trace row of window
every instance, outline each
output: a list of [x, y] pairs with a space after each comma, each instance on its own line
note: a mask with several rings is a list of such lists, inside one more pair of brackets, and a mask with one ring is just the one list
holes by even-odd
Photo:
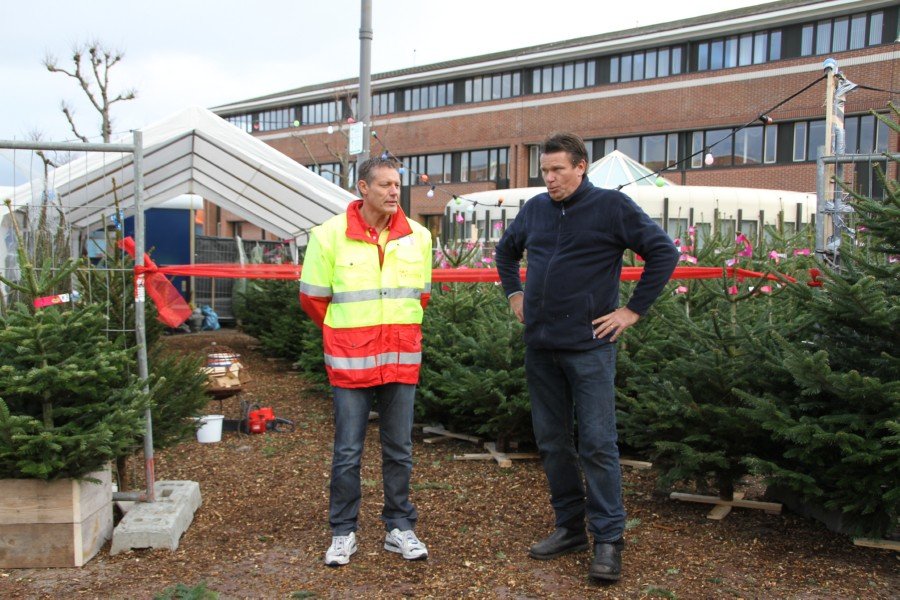
[[596, 60], [590, 60], [556, 64], [532, 69], [531, 93], [548, 93], [581, 88], [596, 85]]
[[884, 13], [880, 11], [873, 12], [822, 20], [814, 24], [807, 24], [802, 27], [801, 50], [801, 55], [805, 56], [850, 50], [881, 44], [884, 33]]
[[683, 69], [682, 47], [676, 46], [636, 52], [614, 56], [609, 59], [608, 74], [604, 77], [609, 83], [626, 82], [681, 74]]
[[770, 32], [766, 31], [738, 36], [730, 36], [726, 38], [699, 43], [696, 47], [696, 71], [716, 70], [763, 63], [782, 59], [782, 34], [780, 30]]
[[[825, 142], [825, 123], [822, 119], [764, 126], [751, 126], [743, 129], [727, 128], [676, 133], [667, 133], [586, 140], [588, 154], [594, 162], [616, 149], [656, 172], [682, 163], [683, 168], [709, 168], [808, 161], [817, 159]], [[844, 135], [845, 143], [844, 153], [851, 154], [881, 153], [887, 150], [890, 131], [886, 124], [871, 115], [849, 117], [845, 119]], [[539, 146], [529, 148], [529, 179], [536, 184], [540, 183]], [[706, 153], [713, 156], [712, 165], [705, 164]]]
[[[495, 148], [401, 157], [402, 167], [402, 185], [428, 185], [461, 182], [495, 181], [503, 183], [508, 177], [508, 148]], [[310, 170], [337, 185], [341, 185], [342, 163], [319, 163], [306, 166]], [[349, 172], [348, 184], [351, 188], [356, 181], [355, 164], [351, 162], [348, 166]]]
[[[402, 177], [402, 185], [427, 185], [460, 182], [505, 181], [508, 177], [508, 148], [493, 148], [445, 153], [400, 157], [405, 168]], [[422, 176], [427, 175], [427, 182]]]
[[[377, 116], [398, 112], [424, 110], [457, 104], [498, 100], [528, 94], [550, 93], [595, 86], [601, 84], [636, 81], [694, 72], [724, 69], [759, 64], [787, 58], [825, 54], [879, 45], [896, 37], [899, 8], [890, 8], [784, 27], [701, 41], [537, 67], [376, 93], [372, 99], [372, 115]], [[227, 117], [230, 122], [249, 131], [266, 131], [298, 125], [311, 125], [337, 122], [355, 114], [355, 97], [257, 113]]]

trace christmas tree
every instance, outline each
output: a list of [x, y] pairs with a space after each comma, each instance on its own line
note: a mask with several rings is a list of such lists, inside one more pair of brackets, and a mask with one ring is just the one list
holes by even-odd
[[[730, 501], [736, 482], [749, 471], [744, 459], [750, 452], [763, 452], [772, 446], [768, 432], [742, 414], [743, 402], [735, 390], [776, 390], [789, 377], [783, 372], [768, 373], [763, 366], [772, 349], [774, 334], [792, 338], [801, 328], [797, 303], [785, 294], [785, 282], [725, 276], [717, 280], [694, 280], [671, 283], [650, 314], [628, 333], [619, 354], [619, 426], [625, 446], [648, 452], [660, 474], [659, 485], [666, 489], [682, 481], [692, 481], [702, 491], [711, 491]], [[679, 239], [684, 261], [742, 266], [764, 272], [776, 268], [770, 256], [776, 246], [783, 250], [802, 242], [803, 236], [787, 240], [775, 229], [768, 230], [769, 243], [752, 248], [746, 237], [739, 234], [736, 241], [717, 234], [698, 249], [692, 228], [683, 244]], [[791, 259], [778, 265], [779, 271], [792, 270]]]
[[[863, 197], [844, 184], [858, 220], [855, 232], [845, 232], [840, 249], [840, 267], [824, 269], [824, 287], [793, 286], [792, 291], [810, 315], [810, 326], [801, 340], [782, 340], [770, 364], [784, 368], [791, 376], [784, 388], [767, 393], [741, 394], [752, 409], [750, 414], [783, 449], [777, 457], [754, 456], [750, 463], [771, 482], [794, 491], [802, 501], [843, 513], [844, 522], [852, 532], [876, 537], [896, 533], [900, 511], [900, 359], [900, 189], [896, 177], [887, 180], [880, 171], [886, 195], [883, 200]], [[898, 123], [878, 116], [899, 133]], [[896, 170], [897, 158], [890, 157]]]
[[106, 324], [101, 305], [71, 306], [65, 302], [37, 309], [34, 301], [70, 282], [79, 262], [69, 259], [55, 266], [48, 259], [37, 269], [29, 259], [21, 236], [16, 228], [21, 279], [16, 282], [4, 279], [3, 283], [17, 293], [17, 300], [0, 314], [0, 477], [50, 479], [81, 476], [98, 469], [125, 451], [143, 428], [143, 412], [149, 401], [141, 383], [132, 372], [133, 358], [130, 351], [109, 341], [104, 331]]

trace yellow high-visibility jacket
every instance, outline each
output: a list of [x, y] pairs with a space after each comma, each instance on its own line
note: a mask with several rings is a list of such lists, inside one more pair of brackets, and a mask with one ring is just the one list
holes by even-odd
[[361, 199], [350, 204], [346, 213], [335, 216], [311, 231], [301, 274], [300, 299], [303, 309], [323, 330], [324, 359], [330, 382], [333, 386], [349, 388], [371, 387], [388, 383], [417, 384], [421, 362], [421, 322], [431, 291], [432, 243], [430, 232], [398, 211], [390, 220], [388, 240], [383, 250], [377, 243], [377, 233], [365, 223], [360, 213]]

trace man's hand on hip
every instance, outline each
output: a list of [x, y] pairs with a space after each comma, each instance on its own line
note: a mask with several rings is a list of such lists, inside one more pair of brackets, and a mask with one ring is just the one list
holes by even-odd
[[628, 328], [636, 323], [641, 316], [626, 307], [621, 307], [613, 312], [593, 320], [594, 330], [594, 334], [598, 339], [606, 336], [612, 334], [610, 341], [614, 342]]

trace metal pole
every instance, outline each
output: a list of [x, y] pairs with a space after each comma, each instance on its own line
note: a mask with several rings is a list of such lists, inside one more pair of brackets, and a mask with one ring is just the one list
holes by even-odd
[[815, 236], [815, 252], [817, 257], [821, 260], [825, 259], [825, 206], [826, 172], [824, 156], [820, 156], [817, 160], [816, 179], [816, 194], [817, 198], [816, 207]]
[[[835, 74], [837, 70], [837, 62], [832, 58], [828, 58], [822, 63], [826, 74], [825, 128], [825, 141], [824, 148], [818, 155], [834, 155], [833, 149], [834, 95]], [[830, 164], [825, 167], [825, 186], [822, 191], [823, 195], [829, 192], [834, 174], [834, 167]], [[823, 214], [821, 219], [823, 228], [823, 238], [834, 235], [833, 224], [830, 219], [825, 219]], [[827, 242], [823, 242], [823, 252], [829, 251]], [[827, 203], [830, 199], [823, 197], [823, 201]]]
[[357, 173], [361, 163], [369, 158], [370, 151], [371, 123], [371, 45], [373, 37], [372, 20], [372, 0], [361, 0], [361, 26], [359, 31], [360, 47], [360, 74], [358, 104], [358, 121], [363, 124], [363, 149], [357, 158]]
[[[133, 167], [134, 171], [135, 231], [135, 268], [144, 266], [145, 230], [143, 206], [143, 143], [141, 131], [133, 131], [134, 145]], [[144, 274], [140, 273], [136, 278], [135, 297], [135, 321], [138, 375], [144, 383], [144, 391], [148, 392], [148, 368], [146, 342], [145, 307], [145, 293]], [[154, 490], [155, 476], [151, 410], [148, 406], [145, 412], [146, 430], [144, 438], [145, 473], [147, 486], [146, 495], [142, 500], [155, 502]]]

